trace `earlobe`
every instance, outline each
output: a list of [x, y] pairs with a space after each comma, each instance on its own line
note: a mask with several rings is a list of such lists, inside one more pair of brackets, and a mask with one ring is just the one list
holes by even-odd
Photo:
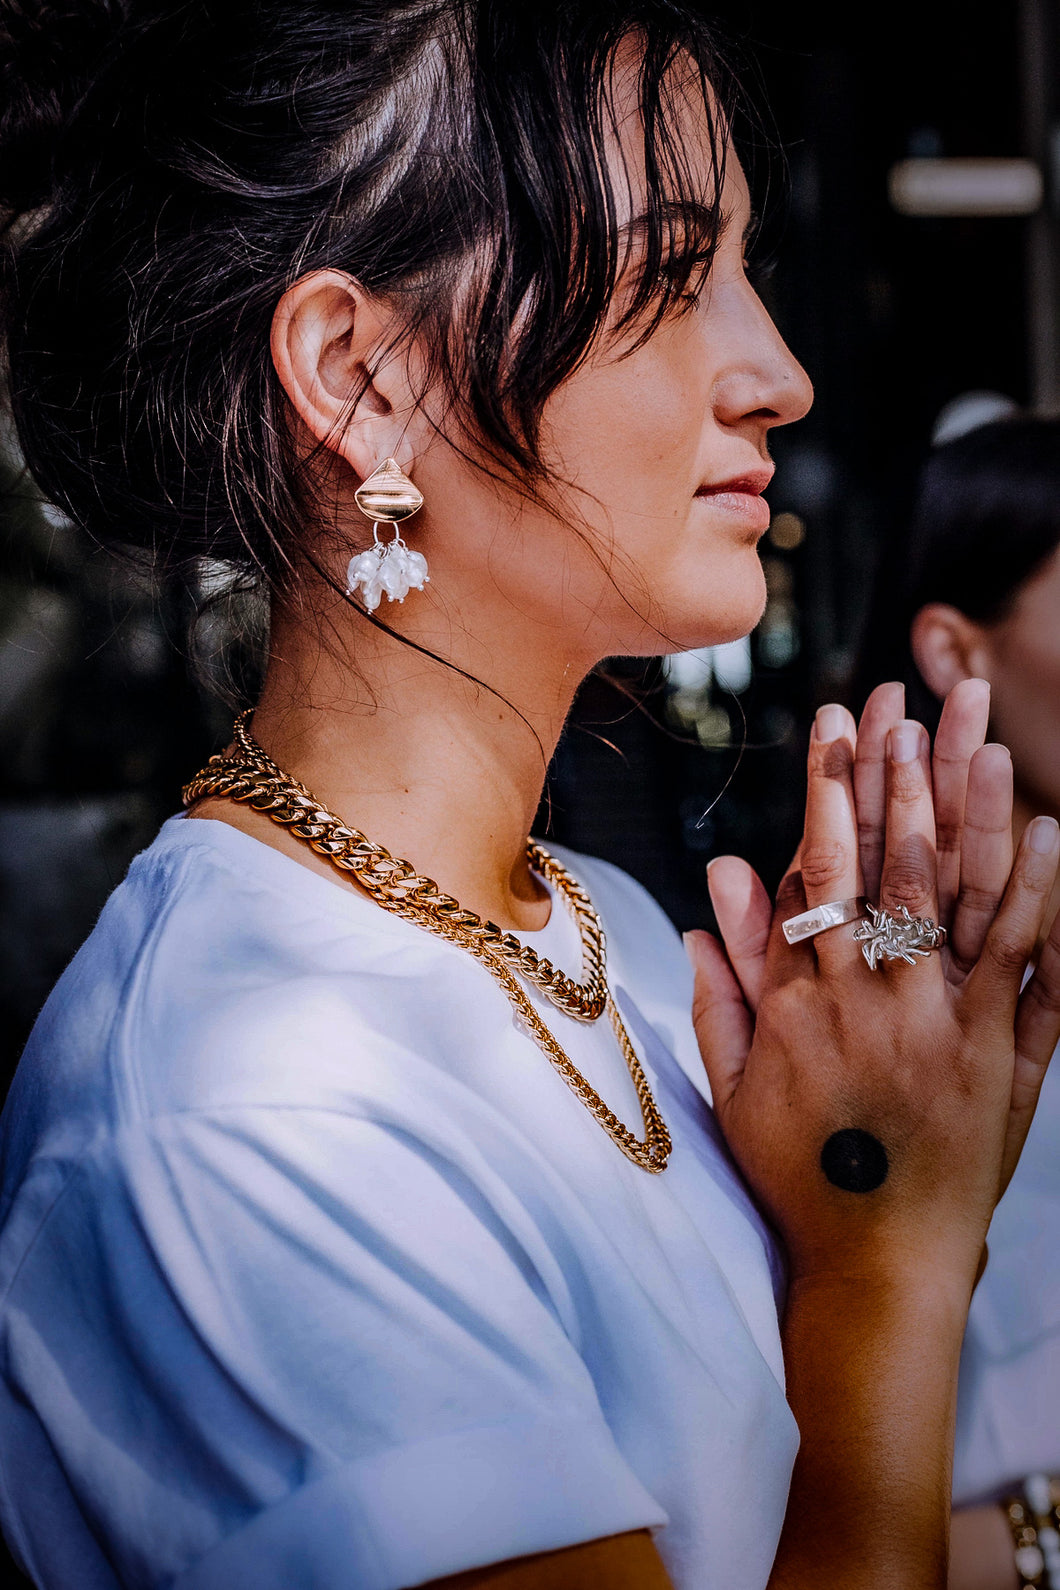
[[373, 353], [381, 346], [385, 327], [376, 308], [351, 277], [337, 270], [320, 270], [298, 279], [280, 300], [273, 317], [270, 342], [272, 361], [296, 417], [313, 440], [344, 460], [363, 478], [395, 446], [392, 431], [393, 404], [372, 378]]
[[915, 664], [928, 688], [941, 701], [959, 681], [974, 677], [989, 677], [986, 668], [987, 659], [981, 628], [955, 607], [942, 603], [929, 603], [920, 609], [913, 619], [910, 632], [910, 644]]

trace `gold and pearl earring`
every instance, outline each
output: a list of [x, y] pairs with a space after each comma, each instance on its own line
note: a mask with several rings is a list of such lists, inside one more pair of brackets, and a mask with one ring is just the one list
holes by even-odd
[[[397, 526], [417, 512], [423, 505], [424, 497], [392, 457], [388, 457], [363, 482], [355, 493], [355, 502], [362, 513], [373, 522], [373, 546], [350, 559], [347, 576], [347, 595], [360, 595], [367, 612], [374, 612], [385, 592], [389, 601], [403, 602], [410, 589], [422, 590], [429, 581], [428, 566], [424, 556], [406, 545]], [[382, 524], [395, 525], [392, 540], [382, 542], [379, 532]]]

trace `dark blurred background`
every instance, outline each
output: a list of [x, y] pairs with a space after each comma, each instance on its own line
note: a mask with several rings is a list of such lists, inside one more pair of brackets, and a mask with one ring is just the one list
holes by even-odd
[[[771, 229], [778, 265], [762, 292], [818, 390], [813, 414], [790, 434], [777, 434], [772, 528], [762, 545], [770, 604], [751, 642], [648, 666], [620, 661], [586, 685], [552, 771], [542, 823], [556, 839], [617, 861], [650, 887], [681, 927], [709, 922], [703, 864], [721, 850], [743, 852], [774, 882], [798, 840], [803, 743], [813, 708], [845, 692], [881, 547], [901, 527], [917, 469], [940, 411], [959, 395], [983, 390], [1047, 412], [1060, 408], [1058, 317], [1060, 254], [1060, 0], [1014, 0], [988, 7], [927, 0], [876, 7], [728, 5], [717, 12], [756, 62], [789, 164], [789, 194]], [[0, 1081], [9, 1073], [40, 1004], [134, 854], [178, 805], [180, 785], [226, 737], [231, 715], [186, 666], [194, 607], [218, 582], [219, 570], [204, 569], [198, 592], [160, 588], [148, 568], [112, 563], [31, 497], [7, 436], [0, 435]], [[197, 627], [200, 677], [225, 666], [230, 635], [222, 605]]]

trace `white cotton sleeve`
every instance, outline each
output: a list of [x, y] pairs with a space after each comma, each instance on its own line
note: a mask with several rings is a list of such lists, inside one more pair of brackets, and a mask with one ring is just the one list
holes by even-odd
[[[51, 1210], [11, 1290], [6, 1375], [25, 1395], [73, 1485], [84, 1525], [106, 1545], [119, 1585], [155, 1583], [160, 1567], [173, 1590], [296, 1590], [396, 1590], [477, 1566], [666, 1522], [666, 1516], [618, 1451], [583, 1361], [563, 1328], [531, 1231], [463, 1169], [395, 1127], [326, 1108], [236, 1107], [175, 1115], [121, 1130], [84, 1157]], [[18, 1496], [19, 1512], [47, 1507], [47, 1497]]]

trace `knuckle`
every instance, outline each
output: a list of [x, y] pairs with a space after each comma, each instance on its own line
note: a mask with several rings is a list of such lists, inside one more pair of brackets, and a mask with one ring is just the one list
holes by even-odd
[[807, 890], [812, 890], [830, 887], [853, 869], [853, 858], [849, 847], [838, 841], [818, 843], [804, 847], [801, 858], [801, 866], [803, 882]]
[[917, 915], [933, 893], [934, 872], [934, 857], [930, 846], [922, 835], [910, 835], [893, 849], [885, 861], [882, 882], [882, 891], [889, 906], [906, 907]]
[[888, 868], [885, 873], [882, 891], [888, 908], [908, 908], [912, 914], [922, 914], [921, 910], [931, 893], [929, 882], [921, 870], [913, 866], [899, 863]]
[[731, 944], [727, 946], [731, 958], [734, 954], [741, 959], [748, 958], [754, 959], [764, 955], [768, 945], [770, 934], [770, 926], [768, 922], [763, 926], [736, 936]]
[[936, 841], [937, 849], [941, 852], [960, 851], [963, 833], [963, 824], [958, 822], [939, 818], [936, 814]]
[[1010, 931], [995, 931], [988, 938], [985, 951], [994, 967], [1000, 972], [1010, 975], [1022, 975], [1029, 961], [1032, 948], [1024, 939]]
[[930, 799], [924, 770], [919, 760], [907, 763], [891, 763], [888, 792], [889, 804], [901, 807], [918, 804], [926, 799]]
[[976, 917], [994, 917], [1000, 901], [1000, 892], [962, 881], [957, 898], [958, 909]]
[[882, 828], [880, 822], [867, 818], [858, 817], [857, 826], [859, 846], [862, 853], [874, 851], [882, 851]]
[[1035, 977], [1030, 986], [1029, 993], [1032, 1000], [1041, 1010], [1050, 1016], [1060, 1015], [1060, 979], [1043, 979], [1040, 975]]
[[994, 840], [1011, 834], [1011, 824], [1007, 817], [992, 822], [981, 814], [966, 815], [963, 828], [965, 834], [987, 840]]
[[1056, 876], [1055, 865], [1050, 857], [1042, 856], [1028, 850], [1022, 850], [1015, 875], [1015, 879], [1020, 891], [1032, 897], [1041, 898], [1051, 891]]

